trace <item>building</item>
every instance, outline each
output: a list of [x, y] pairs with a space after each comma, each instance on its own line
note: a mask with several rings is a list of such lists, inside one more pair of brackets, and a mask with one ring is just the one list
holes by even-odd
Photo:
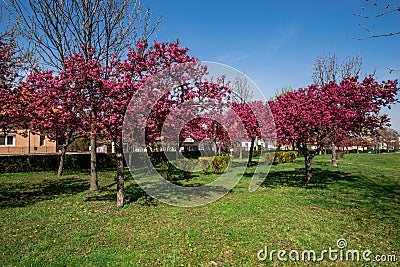
[[10, 154], [22, 154], [45, 153], [56, 153], [57, 151], [56, 142], [48, 140], [47, 136], [33, 133], [29, 131], [17, 131], [16, 133], [0, 134], [0, 154]]
[[[254, 145], [256, 150], [257, 149], [261, 146], [263, 148], [269, 150], [274, 150], [276, 149], [276, 145], [274, 141], [269, 140], [265, 142], [265, 141], [261, 139], [257, 139]], [[245, 151], [249, 151], [251, 146], [251, 141], [246, 140], [241, 142], [241, 147], [244, 148]]]

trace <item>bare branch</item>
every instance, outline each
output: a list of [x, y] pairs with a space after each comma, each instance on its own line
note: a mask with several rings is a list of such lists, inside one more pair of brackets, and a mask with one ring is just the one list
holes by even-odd
[[156, 30], [161, 20], [160, 16], [154, 21], [149, 8], [144, 9], [138, 0], [38, 0], [11, 0], [7, 7], [13, 15], [15, 20], [20, 22], [18, 28], [19, 32], [41, 58], [42, 62], [55, 68], [61, 69], [66, 56], [82, 50], [88, 56], [88, 48], [93, 47], [96, 52], [95, 56], [101, 59], [105, 64], [109, 63], [110, 56], [115, 55], [120, 56], [138, 40], [147, 40]]
[[394, 72], [400, 72], [400, 69], [396, 69], [388, 68], [390, 74], [392, 74]]
[[254, 96], [253, 91], [250, 90], [250, 87], [248, 83], [248, 80], [242, 73], [234, 78], [233, 85], [234, 90], [236, 98], [237, 98], [238, 102], [242, 103], [242, 104], [251, 102]]
[[[379, 8], [380, 8], [377, 1], [376, 1], [372, 3], [372, 8], [375, 10], [374, 15], [366, 15], [358, 13], [353, 13], [353, 15], [362, 18], [362, 19], [371, 21], [372, 20], [378, 20], [378, 18], [381, 22], [385, 17], [395, 14], [400, 14], [400, 6], [398, 5], [394, 7], [391, 7], [394, 5], [388, 4], [387, 4], [383, 7], [382, 7], [380, 12], [379, 13]], [[351, 37], [347, 37], [351, 39], [362, 40], [363, 40], [375, 38], [386, 37], [394, 36], [400, 34], [400, 31], [393, 31], [385, 33], [374, 33], [371, 29], [360, 22], [359, 25], [361, 28], [367, 32], [369, 36], [360, 38]], [[364, 7], [362, 7], [362, 11], [364, 11], [367, 9]], [[366, 3], [370, 1], [366, 0]]]
[[367, 32], [368, 32], [369, 36], [367, 37], [362, 38], [348, 37], [346, 37], [350, 39], [361, 40], [365, 40], [374, 38], [387, 37], [388, 37], [400, 34], [400, 31], [395, 32], [385, 33], [380, 34], [374, 33], [368, 28], [362, 24], [360, 23], [359, 22], [359, 26]]
[[358, 14], [359, 13], [353, 13], [354, 16], [356, 16], [366, 19], [372, 19], [381, 17], [394, 12], [398, 12], [400, 11], [400, 7], [397, 7], [391, 10], [387, 11], [374, 15], [370, 16]]
[[338, 83], [342, 80], [346, 78], [355, 77], [359, 77], [362, 67], [362, 60], [361, 56], [357, 55], [356, 57], [347, 57], [343, 63], [339, 64], [339, 61], [335, 53], [325, 56], [318, 56], [314, 65], [312, 76], [313, 82], [319, 86], [323, 86], [332, 82]]

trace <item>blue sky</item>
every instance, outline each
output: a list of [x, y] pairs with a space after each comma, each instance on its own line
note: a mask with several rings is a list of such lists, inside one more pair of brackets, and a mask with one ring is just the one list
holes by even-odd
[[[312, 83], [311, 75], [314, 62], [317, 56], [335, 52], [339, 59], [360, 55], [363, 59], [363, 75], [366, 76], [376, 70], [376, 79], [381, 80], [400, 78], [400, 71], [389, 74], [388, 68], [400, 69], [400, 58], [399, 53], [400, 35], [395, 36], [363, 40], [352, 39], [368, 37], [368, 33], [357, 24], [361, 22], [374, 32], [382, 33], [400, 30], [400, 13], [385, 16], [379, 19], [367, 21], [352, 14], [358, 12], [374, 13], [378, 9], [363, 0], [307, 1], [237, 1], [215, 0], [192, 1], [174, 0], [165, 1], [155, 0], [147, 0], [142, 3], [151, 7], [153, 14], [164, 16], [156, 37], [160, 41], [173, 41], [179, 37], [182, 45], [190, 48], [190, 54], [202, 60], [219, 62], [233, 67], [245, 73], [259, 86], [266, 98], [273, 96], [276, 90], [288, 85], [294, 88], [304, 87]], [[396, 104], [389, 113], [392, 118], [392, 127], [400, 131], [400, 104]], [[399, 5], [399, 1], [378, 1], [378, 7], [388, 2]], [[360, 9], [364, 6], [365, 10]]]

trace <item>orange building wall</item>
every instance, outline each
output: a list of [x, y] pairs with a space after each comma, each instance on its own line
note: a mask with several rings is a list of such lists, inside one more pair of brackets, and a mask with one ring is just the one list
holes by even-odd
[[0, 146], [0, 154], [25, 154], [32, 153], [30, 154], [39, 153], [57, 153], [56, 146], [56, 142], [51, 141], [46, 137], [44, 141], [44, 145], [40, 147], [40, 135], [36, 134], [30, 133], [24, 136], [17, 133], [15, 134], [7, 134], [15, 136], [14, 146]]

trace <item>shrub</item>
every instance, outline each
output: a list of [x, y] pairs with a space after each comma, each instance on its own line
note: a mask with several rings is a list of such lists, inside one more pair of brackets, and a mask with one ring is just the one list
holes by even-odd
[[213, 158], [211, 157], [200, 157], [199, 160], [199, 164], [202, 170], [201, 171], [202, 174], [207, 174], [212, 168], [212, 164]]
[[214, 173], [215, 174], [220, 174], [224, 172], [226, 168], [230, 167], [231, 160], [230, 156], [217, 156], [213, 158], [211, 157], [203, 157], [199, 158], [199, 164], [202, 169], [201, 172], [202, 174], [206, 174], [210, 172]]
[[292, 162], [298, 157], [298, 151], [277, 151], [276, 153], [275, 151], [274, 161], [273, 159], [273, 164], [285, 163]]
[[172, 176], [175, 169], [175, 168], [171, 162], [167, 161], [163, 161], [157, 166], [157, 170], [159, 174], [163, 176], [164, 178], [168, 180], [172, 180]]
[[182, 153], [185, 158], [190, 159], [197, 159], [201, 157], [201, 152], [197, 150], [198, 151], [183, 151]]
[[229, 156], [219, 156], [215, 157], [213, 162], [212, 165], [213, 173], [218, 174], [220, 174], [224, 172], [226, 168], [227, 168], [230, 166], [230, 162], [231, 160]]
[[[259, 157], [261, 153], [261, 150], [260, 149], [258, 150], [253, 150], [253, 155], [252, 153], [253, 157]], [[256, 149], [256, 147], [254, 148]]]
[[149, 157], [154, 166], [157, 166], [163, 162], [167, 162], [168, 160], [164, 152], [153, 152], [151, 153], [150, 153]]
[[272, 164], [274, 161], [275, 157], [275, 153], [271, 152], [267, 152], [269, 153], [265, 153], [263, 156], [264, 162], [266, 164]]
[[181, 160], [177, 160], [176, 163], [182, 175], [182, 178], [188, 180], [191, 178], [192, 172], [192, 171], [195, 167], [196, 161], [194, 161], [186, 159], [179, 159]]

